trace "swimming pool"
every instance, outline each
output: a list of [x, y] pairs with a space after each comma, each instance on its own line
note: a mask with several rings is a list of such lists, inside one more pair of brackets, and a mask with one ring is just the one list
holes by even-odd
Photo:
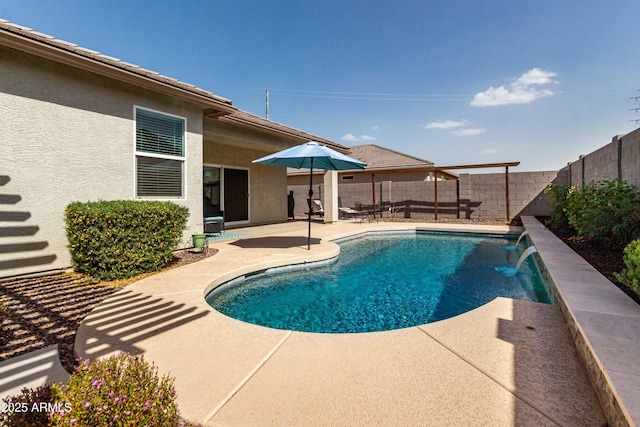
[[525, 243], [515, 248], [516, 239], [508, 236], [478, 235], [425, 232], [395, 233], [376, 233], [340, 242], [341, 252], [338, 257], [320, 267], [299, 266], [296, 271], [282, 271], [288, 268], [273, 269], [250, 277], [244, 277], [219, 286], [207, 295], [206, 299], [210, 306], [222, 313], [239, 320], [274, 328], [309, 332], [338, 333], [368, 332], [403, 328], [445, 319], [463, 313], [486, 303], [499, 296], [546, 303], [550, 302], [549, 294], [530, 256], [517, 273], [514, 267], [525, 247]]

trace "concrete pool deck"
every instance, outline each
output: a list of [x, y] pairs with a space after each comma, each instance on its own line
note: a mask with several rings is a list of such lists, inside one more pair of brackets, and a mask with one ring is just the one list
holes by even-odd
[[306, 250], [306, 222], [293, 222], [232, 231], [251, 235], [241, 240], [221, 241], [211, 245], [220, 251], [213, 257], [138, 281], [104, 301], [87, 317], [77, 332], [75, 349], [78, 356], [93, 359], [122, 351], [141, 352], [161, 370], [175, 378], [180, 413], [187, 419], [208, 426], [299, 425], [521, 425], [602, 426], [606, 420], [575, 346], [559, 306], [499, 298], [480, 308], [448, 320], [399, 330], [358, 334], [316, 334], [269, 329], [228, 318], [209, 307], [204, 299], [208, 290], [221, 283], [250, 272], [276, 266], [320, 260], [335, 256], [340, 250], [330, 240], [368, 231], [427, 229], [492, 232], [506, 232], [508, 227], [468, 225], [389, 223], [313, 225], [311, 251]]

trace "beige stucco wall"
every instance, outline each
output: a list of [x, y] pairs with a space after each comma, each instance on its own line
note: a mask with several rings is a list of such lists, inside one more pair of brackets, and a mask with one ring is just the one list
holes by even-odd
[[287, 183], [286, 168], [282, 167], [266, 166], [252, 163], [252, 161], [285, 148], [296, 145], [296, 141], [291, 141], [280, 137], [231, 126], [226, 123], [221, 123], [213, 119], [205, 119], [204, 150], [203, 163], [209, 165], [247, 169], [249, 170], [249, 224], [253, 225], [283, 221], [287, 221]]
[[73, 201], [132, 199], [134, 194], [134, 105], [187, 118], [185, 199], [175, 201], [190, 208], [191, 214], [183, 240], [185, 245], [191, 232], [202, 230], [202, 110], [194, 105], [61, 64], [0, 46], [0, 214], [0, 277], [66, 267], [70, 265], [64, 226], [63, 212], [66, 205]]

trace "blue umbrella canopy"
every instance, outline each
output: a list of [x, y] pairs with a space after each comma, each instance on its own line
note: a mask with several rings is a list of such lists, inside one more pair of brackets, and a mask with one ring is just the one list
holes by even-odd
[[312, 176], [314, 168], [328, 170], [341, 170], [364, 169], [366, 164], [346, 155], [340, 153], [317, 142], [311, 141], [304, 144], [289, 148], [253, 161], [253, 163], [258, 163], [268, 165], [297, 168], [310, 168], [310, 177], [308, 207], [308, 249], [310, 249], [311, 219], [312, 211], [311, 206], [313, 193], [312, 186]]
[[366, 164], [344, 154], [338, 152], [319, 143], [311, 141], [304, 144], [289, 148], [253, 161], [253, 163], [259, 163], [269, 165], [297, 168], [312, 168], [328, 170], [337, 170], [364, 169]]

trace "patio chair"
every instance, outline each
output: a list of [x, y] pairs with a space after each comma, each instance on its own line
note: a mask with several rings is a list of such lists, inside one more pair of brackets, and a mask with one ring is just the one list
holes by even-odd
[[[321, 216], [319, 217], [324, 217], [324, 211], [321, 200], [315, 199], [313, 199], [310, 204], [311, 208], [311, 214], [314, 215]], [[309, 203], [309, 199], [307, 199], [308, 204]], [[304, 214], [308, 214], [308, 212]]]
[[353, 218], [357, 219], [358, 214], [359, 215], [358, 211], [350, 207], [343, 207], [342, 202], [342, 200], [340, 196], [338, 196], [338, 208], [340, 219], [344, 219]]
[[360, 212], [352, 208], [348, 207], [339, 207], [338, 209], [342, 219], [353, 218], [357, 218], [357, 217], [360, 213]]
[[204, 234], [221, 234], [224, 229], [224, 216], [215, 216], [213, 217], [204, 217]]
[[372, 219], [372, 210], [370, 206], [369, 205], [365, 205], [358, 201], [355, 201], [355, 207], [356, 205], [355, 211], [357, 212], [357, 216], [355, 217], [359, 216], [360, 221], [362, 224], [365, 220], [370, 223]]

